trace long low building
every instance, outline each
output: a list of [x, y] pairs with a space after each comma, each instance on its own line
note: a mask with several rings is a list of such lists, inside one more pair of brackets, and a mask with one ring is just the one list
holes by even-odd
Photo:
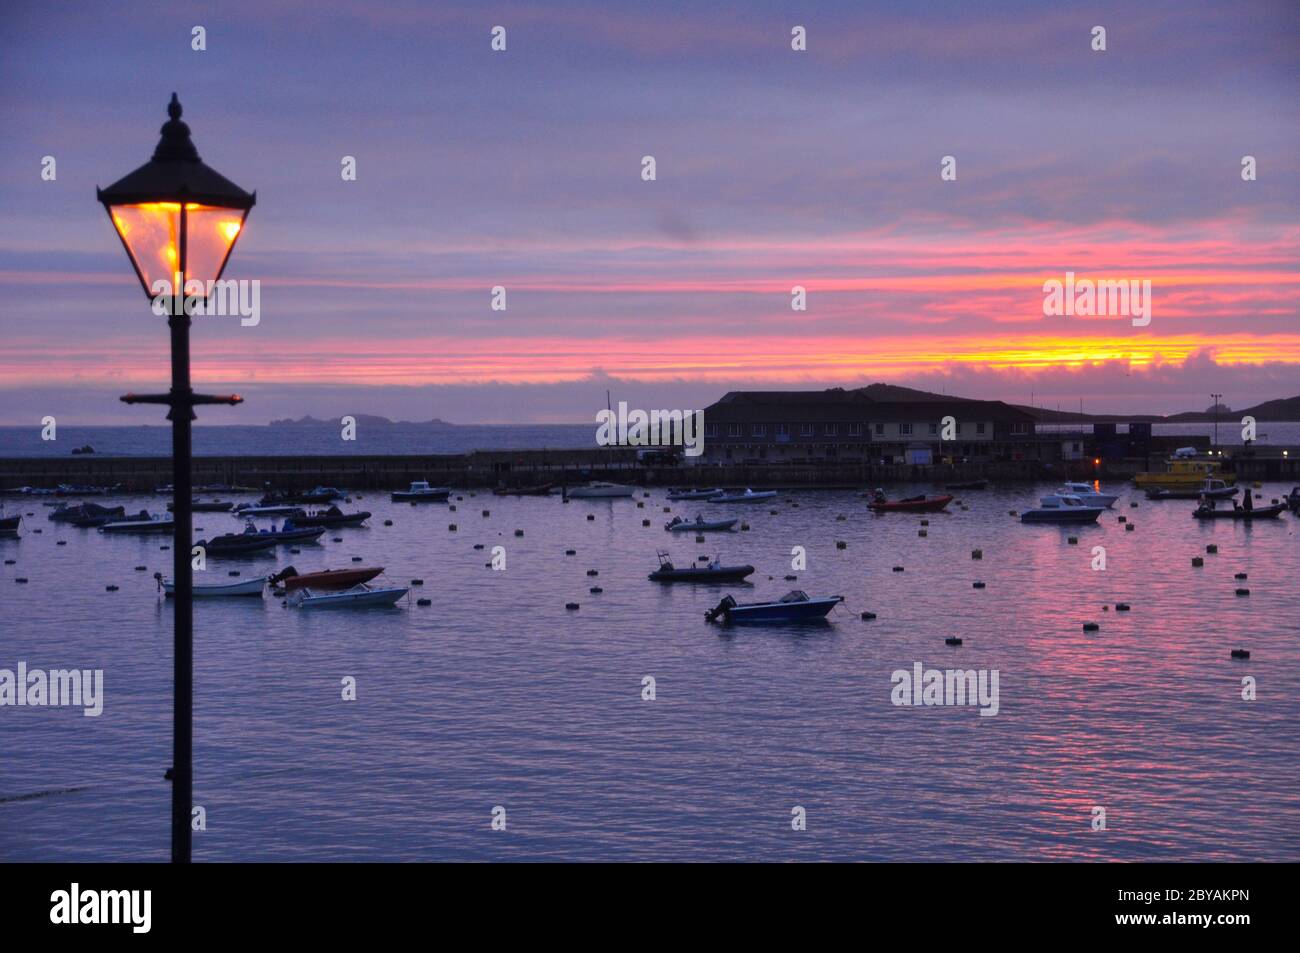
[[690, 462], [709, 464], [844, 461], [929, 465], [945, 461], [1061, 459], [1061, 441], [1044, 441], [1036, 436], [1034, 416], [1002, 402], [954, 398], [878, 400], [862, 390], [835, 389], [798, 392], [732, 391], [704, 411], [704, 453]]

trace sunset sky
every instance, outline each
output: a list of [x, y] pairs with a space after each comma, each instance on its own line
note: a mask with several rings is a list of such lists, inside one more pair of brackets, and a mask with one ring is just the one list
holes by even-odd
[[[1300, 11], [1295, 1], [1092, 3], [842, 2], [344, 3], [268, 0], [209, 3], [10, 3], [0, 35], [0, 423], [161, 423], [115, 400], [124, 390], [164, 389], [168, 370], [166, 321], [153, 316], [94, 192], [148, 160], [175, 89], [203, 160], [259, 197], [226, 276], [262, 281], [261, 325], [245, 328], [233, 317], [199, 318], [193, 344], [196, 387], [243, 392], [243, 408], [203, 409], [201, 423], [260, 423], [281, 415], [363, 413], [469, 422], [590, 421], [609, 390], [634, 406], [696, 408], [735, 388], [853, 386], [882, 380], [967, 396], [1103, 411], [1168, 412], [1206, 407], [1214, 390], [1233, 408], [1300, 393]], [[1153, 320], [1043, 316], [1043, 284], [1066, 275], [1152, 281]], [[507, 288], [508, 311], [489, 309], [491, 286]], [[790, 310], [791, 286], [807, 288], [808, 311]], [[792, 26], [807, 27], [808, 51], [790, 50]], [[942, 156], [957, 157], [957, 181], [940, 181]], [[507, 28], [507, 51], [490, 50], [491, 27]], [[1258, 181], [1242, 181], [1242, 156], [1257, 157]], [[357, 157], [357, 181], [341, 180], [342, 156]], [[641, 180], [641, 156], [656, 157], [657, 181]], [[191, 51], [192, 26], [206, 27], [206, 52]], [[1107, 28], [1107, 51], [1090, 49], [1093, 26]], [[41, 181], [44, 155], [56, 157], [57, 181]]]

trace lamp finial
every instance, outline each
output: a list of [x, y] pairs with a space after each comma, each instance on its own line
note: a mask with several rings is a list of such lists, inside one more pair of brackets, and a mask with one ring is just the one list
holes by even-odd
[[153, 161], [199, 161], [197, 150], [191, 140], [189, 126], [181, 120], [182, 110], [177, 94], [173, 92], [167, 108], [169, 119], [161, 128], [161, 139], [153, 155]]

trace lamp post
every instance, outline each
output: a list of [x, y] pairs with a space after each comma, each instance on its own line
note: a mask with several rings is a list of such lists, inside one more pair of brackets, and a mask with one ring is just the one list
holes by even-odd
[[1214, 448], [1217, 452], [1218, 447], [1217, 438], [1217, 430], [1220, 406], [1220, 402], [1223, 394], [1219, 393], [1212, 393], [1211, 396], [1213, 401], [1214, 419], [1214, 435], [1213, 440]]
[[190, 383], [189, 334], [192, 312], [207, 300], [222, 272], [256, 198], [205, 165], [199, 158], [175, 92], [152, 159], [96, 195], [103, 204], [156, 314], [167, 314], [171, 340], [171, 389], [167, 394], [125, 395], [120, 399], [128, 404], [143, 403], [166, 404], [173, 430], [174, 600], [174, 699], [171, 837], [173, 863], [187, 863], [191, 860], [192, 758], [192, 512], [191, 431], [195, 404], [240, 404], [241, 397], [194, 394]]

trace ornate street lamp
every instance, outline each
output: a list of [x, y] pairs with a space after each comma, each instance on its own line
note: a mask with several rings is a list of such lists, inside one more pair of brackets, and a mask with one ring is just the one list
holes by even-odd
[[172, 779], [172, 862], [189, 863], [191, 855], [190, 818], [192, 806], [192, 471], [191, 429], [195, 404], [240, 404], [238, 395], [216, 396], [195, 394], [190, 386], [189, 329], [194, 308], [206, 303], [214, 282], [219, 279], [256, 199], [199, 160], [175, 92], [152, 160], [96, 194], [107, 212], [140, 281], [158, 313], [170, 315], [172, 382], [170, 393], [122, 396], [123, 402], [168, 404], [173, 430], [174, 545], [174, 725]]

